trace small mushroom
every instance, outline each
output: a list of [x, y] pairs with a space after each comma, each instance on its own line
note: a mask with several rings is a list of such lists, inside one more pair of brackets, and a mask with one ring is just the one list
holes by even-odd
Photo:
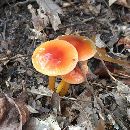
[[[67, 77], [67, 79], [70, 75], [71, 74], [75, 72], [77, 72], [74, 74], [79, 74], [83, 79], [86, 79], [86, 72], [88, 72], [87, 60], [91, 58], [95, 55], [96, 51], [96, 47], [93, 41], [88, 38], [82, 36], [72, 35], [62, 35], [64, 36], [60, 36], [56, 39], [64, 40], [68, 42], [73, 45], [76, 49], [78, 53], [78, 57], [80, 69], [75, 68], [72, 72], [64, 76], [62, 76], [62, 80], [61, 83], [62, 85], [59, 84], [58, 88], [57, 86], [57, 91], [60, 93], [66, 94], [65, 89], [63, 93], [63, 89], [68, 87], [68, 84], [67, 87], [63, 85], [63, 82], [66, 86], [66, 82], [70, 83], [64, 78]], [[71, 79], [75, 79], [75, 75], [71, 75]], [[78, 72], [82, 72], [82, 74], [83, 75], [80, 75], [81, 73]], [[77, 70], [82, 70], [80, 71]], [[60, 92], [58, 91], [61, 90]]]
[[[84, 76], [81, 70], [77, 65], [75, 68], [75, 69], [68, 73], [69, 74], [63, 75], [61, 76], [63, 80], [71, 84], [79, 84], [85, 81]], [[86, 73], [87, 73], [87, 72], [86, 71]]]
[[43, 43], [38, 47], [37, 47], [33, 53], [32, 58], [32, 62], [35, 69], [39, 72], [46, 75], [50, 76], [49, 79], [49, 88], [53, 90], [54, 92], [55, 88], [55, 76], [62, 75], [64, 75], [68, 73], [73, 70], [76, 66], [78, 61], [78, 54], [76, 48], [72, 45], [66, 41], [64, 40], [60, 40], [56, 39], [54, 40], [48, 41], [44, 43]]
[[[78, 65], [73, 69], [75, 70], [73, 70], [67, 74], [65, 75], [63, 75], [61, 76], [62, 80], [58, 86], [56, 92], [60, 94], [60, 96], [64, 96], [67, 92], [69, 88], [69, 85], [72, 84], [79, 84], [85, 81], [85, 79], [84, 75], [81, 70], [79, 66]], [[88, 70], [86, 70], [86, 75], [88, 72]]]

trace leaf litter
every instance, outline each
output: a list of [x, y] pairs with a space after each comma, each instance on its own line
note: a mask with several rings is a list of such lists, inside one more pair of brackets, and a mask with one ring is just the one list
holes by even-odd
[[[84, 1], [78, 1], [74, 0], [73, 2], [61, 0], [55, 1], [49, 0], [23, 1], [22, 4], [18, 3], [14, 3], [14, 9], [12, 3], [4, 4], [5, 8], [0, 8], [1, 13], [0, 26], [2, 29], [2, 35], [0, 35], [0, 84], [0, 91], [6, 93], [0, 100], [1, 110], [2, 111], [0, 119], [1, 122], [0, 127], [12, 129], [15, 128], [20, 129], [24, 128], [28, 130], [30, 129], [35, 130], [45, 129], [49, 130], [53, 129], [84, 130], [86, 129], [91, 130], [117, 129], [130, 130], [130, 112], [129, 108], [130, 100], [129, 75], [130, 77], [129, 68], [129, 16], [128, 18], [129, 10], [129, 2], [124, 0], [95, 1], [94, 0]], [[69, 92], [65, 97], [60, 97], [48, 89], [48, 77], [38, 73], [33, 68], [31, 62], [31, 55], [36, 47], [43, 41], [49, 40], [66, 33], [71, 34], [78, 34], [86, 36], [95, 40], [96, 37], [96, 42], [98, 53], [94, 58], [90, 59], [88, 63], [92, 72], [96, 76], [92, 77], [88, 77], [88, 83], [84, 83], [79, 85], [71, 85]], [[19, 101], [16, 100], [18, 96], [25, 89], [28, 95], [26, 102], [22, 96]], [[13, 122], [9, 122], [7, 128], [7, 121], [11, 118]], [[9, 111], [6, 106], [11, 106]], [[57, 79], [57, 83], [59, 83], [60, 79]], [[104, 72], [100, 73], [102, 69]], [[9, 4], [13, 7], [10, 8]], [[11, 114], [15, 112], [15, 115]], [[10, 112], [7, 114], [3, 113]], [[7, 21], [5, 25], [5, 20]]]
[[1, 121], [0, 129], [9, 130], [13, 130], [17, 129], [18, 130], [22, 130], [22, 125], [24, 125], [27, 121], [29, 118], [29, 112], [27, 108], [25, 103], [22, 100], [20, 101], [21, 100], [17, 101], [17, 102], [12, 99], [13, 98], [7, 97], [9, 96], [5, 94], [6, 95], [2, 94], [4, 95], [1, 95], [1, 100], [0, 98], [1, 102], [0, 100], [1, 104], [0, 103], [1, 108], [1, 112], [0, 123]]

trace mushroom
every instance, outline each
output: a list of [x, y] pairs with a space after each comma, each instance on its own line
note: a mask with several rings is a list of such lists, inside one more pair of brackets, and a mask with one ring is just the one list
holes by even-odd
[[78, 53], [78, 59], [79, 61], [83, 61], [87, 60], [91, 58], [95, 55], [96, 51], [96, 47], [93, 41], [88, 38], [83, 36], [73, 35], [62, 35], [64, 36], [60, 36], [56, 39], [64, 40], [68, 42], [73, 45], [76, 49]]
[[[91, 39], [88, 38], [83, 36], [73, 35], [62, 35], [64, 36], [59, 36], [58, 39], [67, 41], [68, 42], [73, 45], [76, 49], [78, 53], [78, 57], [79, 63], [81, 67], [82, 71], [84, 71], [84, 67], [85, 69], [87, 66], [86, 61], [91, 58], [96, 54], [96, 47], [94, 43]], [[84, 72], [82, 72], [84, 73], [86, 72]], [[85, 66], [86, 64], [86, 67]]]
[[55, 76], [62, 75], [64, 75], [68, 73], [73, 70], [76, 66], [78, 61], [78, 53], [75, 47], [66, 41], [64, 40], [60, 40], [56, 39], [54, 40], [48, 41], [44, 43], [37, 47], [33, 53], [32, 58], [32, 62], [34, 67], [37, 71], [41, 73], [49, 76], [49, 88], [53, 90], [54, 92], [55, 88]]
[[[73, 70], [67, 74], [65, 75], [60, 76], [63, 78], [61, 79], [65, 79], [63, 80], [71, 84], [78, 84], [82, 83], [85, 79], [84, 80], [84, 76], [81, 70], [77, 65], [74, 69], [75, 70]], [[87, 73], [87, 72], [86, 71], [86, 73]]]
[[[56, 92], [60, 94], [60, 96], [64, 96], [67, 92], [69, 88], [69, 84], [79, 84], [85, 81], [85, 79], [84, 75], [81, 70], [79, 66], [78, 65], [73, 69], [75, 70], [73, 70], [67, 74], [65, 75], [63, 75], [61, 76], [62, 80], [57, 88]], [[86, 68], [86, 73], [87, 75], [88, 71]]]
[[[68, 42], [73, 45], [76, 49], [78, 53], [78, 57], [80, 68], [84, 77], [85, 80], [86, 78], [86, 71], [88, 72], [87, 60], [91, 58], [95, 55], [96, 51], [96, 47], [93, 41], [88, 38], [82, 36], [72, 35], [62, 35], [64, 36], [60, 36], [56, 39], [64, 40]], [[65, 81], [62, 80], [66, 80], [64, 78], [64, 77], [68, 77], [68, 73], [66, 76], [62, 76], [62, 79], [61, 83], [62, 85], [59, 84], [58, 88], [57, 86], [57, 91], [60, 93], [65, 93], [63, 94], [67, 93], [65, 92], [66, 91], [62, 92], [63, 89], [69, 87], [64, 86], [63, 83], [64, 82], [65, 86], [66, 85], [67, 79], [65, 83]], [[61, 90], [61, 92], [58, 91]], [[62, 87], [64, 88], [61, 88]]]

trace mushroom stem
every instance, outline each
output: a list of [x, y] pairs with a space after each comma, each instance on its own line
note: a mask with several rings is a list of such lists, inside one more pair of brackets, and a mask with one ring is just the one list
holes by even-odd
[[55, 76], [49, 76], [49, 87], [48, 85], [49, 89], [50, 89], [54, 91], [55, 89]]
[[60, 96], [65, 96], [67, 94], [70, 84], [66, 82], [62, 79], [62, 80], [59, 84], [56, 90], [56, 93], [59, 93]]

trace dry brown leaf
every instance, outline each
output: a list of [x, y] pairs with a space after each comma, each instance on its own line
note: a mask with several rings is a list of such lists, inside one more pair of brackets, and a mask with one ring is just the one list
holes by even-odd
[[62, 14], [63, 13], [61, 8], [55, 3], [51, 0], [36, 0], [40, 8], [41, 11], [41, 13], [43, 9], [44, 13], [49, 19], [48, 19], [52, 25], [52, 26], [55, 31], [59, 29], [58, 27], [60, 23], [61, 25], [61, 21], [59, 16], [58, 15], [58, 14]]
[[124, 46], [126, 49], [130, 49], [130, 37], [129, 36], [125, 36], [127, 37], [122, 38], [118, 41], [118, 45], [124, 44]]
[[[98, 66], [95, 68], [94, 73], [94, 74], [104, 78], [106, 78], [110, 77], [106, 69], [101, 62], [100, 62]], [[113, 65], [113, 63], [108, 62], [104, 62], [109, 71], [113, 73], [115, 68]]]
[[1, 93], [0, 104], [0, 129], [7, 130], [22, 130], [22, 125], [24, 125], [28, 119], [29, 115], [29, 113], [26, 107], [25, 103], [21, 102], [17, 102], [17, 103], [11, 98], [9, 97], [5, 94], [6, 95], [2, 94]]
[[[123, 68], [121, 69], [115, 68], [113, 72], [114, 72], [114, 74], [118, 75], [120, 79], [121, 77], [123, 81], [125, 81], [129, 80], [130, 78], [130, 74], [129, 69]], [[128, 81], [128, 82], [129, 82], [130, 81]]]
[[130, 0], [109, 0], [109, 6], [110, 6], [115, 3], [119, 4], [120, 5], [124, 6], [128, 8], [130, 8]]
[[126, 7], [130, 8], [130, 0], [117, 0], [117, 4], [119, 4]]
[[[19, 114], [20, 111], [19, 110], [17, 107], [17, 106], [11, 98], [10, 99], [7, 95], [5, 96], [6, 100], [6, 105], [7, 105], [6, 109], [6, 113], [3, 114], [4, 115], [5, 114], [6, 116], [2, 122], [0, 126], [0, 129], [9, 130], [9, 129], [12, 130], [16, 130], [14, 129], [21, 130], [22, 130], [22, 116], [20, 115]], [[4, 98], [4, 95], [3, 96]]]
[[97, 46], [97, 53], [94, 57], [98, 59], [102, 59], [102, 60], [110, 62], [115, 63], [122, 66], [130, 68], [130, 63], [127, 62], [123, 60], [117, 59], [115, 59], [109, 56], [106, 51], [105, 48], [98, 48]]
[[36, 29], [38, 31], [39, 31], [43, 30], [45, 26], [44, 27], [43, 19], [38, 15], [36, 15], [36, 10], [31, 6], [33, 5], [29, 4], [28, 7], [29, 10], [32, 15], [32, 22], [35, 30]]
[[52, 94], [51, 102], [53, 110], [56, 115], [61, 113], [61, 112], [60, 99], [61, 101], [59, 94], [55, 93]]
[[100, 119], [98, 122], [97, 128], [94, 130], [105, 130], [105, 123], [103, 119]]
[[86, 0], [83, 5], [84, 11], [87, 13], [92, 13], [92, 14], [97, 16], [100, 12], [101, 8], [101, 4], [95, 5], [93, 5], [91, 0]]
[[25, 103], [23, 102], [19, 102], [21, 101], [15, 103], [18, 105], [18, 106], [22, 116], [22, 123], [23, 125], [28, 121], [29, 117], [29, 113], [28, 108], [27, 108]]
[[7, 101], [5, 97], [1, 97], [0, 100], [0, 125], [2, 123], [5, 117], [5, 114], [7, 110]]

